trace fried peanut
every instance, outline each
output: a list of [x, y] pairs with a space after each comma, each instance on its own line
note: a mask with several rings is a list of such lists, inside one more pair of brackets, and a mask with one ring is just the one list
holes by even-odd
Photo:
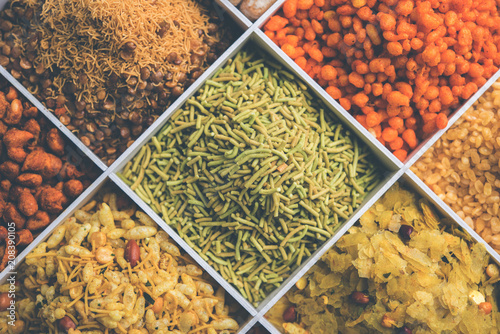
[[63, 188], [64, 193], [69, 197], [73, 198], [79, 196], [83, 191], [83, 184], [78, 180], [70, 180], [66, 182], [65, 181]]
[[32, 134], [35, 143], [38, 142], [41, 131], [41, 128], [39, 123], [34, 119], [29, 119], [29, 120], [25, 122], [24, 126], [22, 128], [23, 131], [26, 131]]
[[46, 187], [41, 191], [40, 196], [40, 200], [39, 202], [42, 209], [43, 210], [49, 213], [57, 214], [61, 212], [63, 209], [62, 203], [66, 200], [64, 196], [59, 190], [51, 187]]
[[11, 181], [14, 181], [19, 174], [20, 170], [20, 169], [19, 165], [12, 161], [7, 161], [1, 164], [0, 165], [0, 171], [4, 176], [6, 178]]
[[24, 146], [26, 146], [30, 140], [34, 138], [33, 134], [27, 131], [19, 130], [15, 128], [12, 128], [6, 132], [3, 138], [4, 144], [7, 149], [7, 154], [10, 159], [18, 163], [23, 163], [27, 157], [27, 153], [24, 149]]
[[20, 120], [21, 121], [23, 110], [22, 102], [18, 99], [14, 99], [11, 103], [10, 107], [7, 108], [5, 115], [3, 119], [4, 122], [9, 125], [14, 125], [19, 124]]
[[38, 210], [35, 214], [28, 218], [27, 222], [25, 227], [28, 229], [33, 231], [41, 229], [47, 226], [50, 222], [50, 218], [48, 214], [44, 211], [43, 211]]
[[16, 178], [16, 182], [21, 185], [25, 187], [34, 188], [41, 186], [43, 180], [41, 176], [37, 174], [31, 173], [23, 173]]
[[65, 144], [64, 140], [59, 132], [56, 128], [54, 128], [47, 132], [45, 141], [50, 150], [56, 155], [61, 157], [64, 153], [64, 148]]
[[29, 217], [34, 215], [38, 210], [38, 204], [33, 195], [29, 192], [25, 191], [26, 192], [22, 192], [18, 198], [18, 208], [19, 210], [24, 216]]
[[17, 232], [16, 233], [15, 240], [16, 246], [25, 246], [29, 244], [33, 241], [33, 236], [31, 232], [27, 229], [24, 229]]
[[[107, 246], [103, 247], [101, 247], [97, 248], [95, 256], [96, 260], [101, 264], [109, 263], [109, 262], [113, 261], [114, 257], [113, 250], [111, 247]], [[89, 253], [91, 252], [87, 250]]]

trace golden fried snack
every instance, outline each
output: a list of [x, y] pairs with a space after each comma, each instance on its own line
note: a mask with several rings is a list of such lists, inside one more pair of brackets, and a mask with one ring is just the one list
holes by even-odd
[[32, 173], [23, 173], [16, 178], [16, 183], [17, 183], [25, 187], [34, 188], [41, 186], [43, 180], [41, 175]]
[[39, 209], [33, 216], [29, 217], [26, 223], [26, 228], [32, 231], [35, 231], [43, 228], [50, 224], [50, 216], [44, 211], [40, 211]]
[[66, 200], [62, 192], [54, 188], [50, 187], [45, 187], [40, 194], [39, 201], [41, 208], [49, 213], [57, 214], [63, 210], [63, 202]]
[[[58, 327], [61, 332], [78, 334], [90, 329], [100, 333], [191, 333], [224, 334], [234, 333], [239, 327], [238, 323], [230, 316], [224, 290], [213, 286], [201, 269], [177, 248], [164, 231], [159, 231], [154, 221], [145, 214], [129, 206], [123, 211], [118, 211], [119, 198], [114, 194], [105, 194], [103, 201], [92, 201], [55, 229], [51, 236], [31, 252], [19, 269], [19, 280], [24, 283], [16, 296], [19, 307], [19, 318], [26, 323], [26, 328], [36, 328], [38, 332], [48, 332], [50, 328]], [[0, 317], [0, 330], [4, 329], [5, 323]]]
[[25, 246], [29, 244], [33, 241], [33, 236], [30, 230], [26, 229], [24, 229], [15, 233], [15, 242], [16, 246]]
[[6, 132], [3, 138], [4, 143], [7, 150], [7, 154], [10, 159], [18, 163], [23, 163], [27, 157], [27, 153], [24, 148], [25, 145], [27, 145], [28, 141], [34, 138], [33, 134], [27, 131], [20, 130], [13, 128]]
[[5, 163], [0, 164], [0, 173], [2, 173], [7, 179], [12, 181], [13, 180], [19, 175], [19, 169], [20, 169], [19, 165], [14, 162], [10, 161], [3, 162]]
[[63, 189], [65, 194], [70, 197], [76, 197], [80, 195], [83, 191], [83, 184], [78, 180], [73, 179], [64, 183]]
[[58, 156], [62, 156], [64, 153], [64, 148], [65, 144], [64, 140], [58, 130], [59, 129], [53, 128], [47, 134], [46, 138], [46, 142], [48, 146], [54, 154]]

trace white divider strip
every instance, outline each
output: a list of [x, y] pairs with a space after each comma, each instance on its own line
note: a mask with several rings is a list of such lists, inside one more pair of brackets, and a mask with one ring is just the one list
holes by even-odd
[[219, 70], [222, 66], [240, 50], [250, 37], [252, 33], [252, 29], [249, 29], [228, 48], [211, 67], [206, 70], [178, 99], [172, 103], [168, 109], [137, 139], [109, 168], [114, 172], [122, 170], [127, 162], [136, 155], [143, 145], [149, 141], [166, 123], [174, 112], [184, 105], [188, 99], [192, 96], [204, 85], [205, 81], [213, 76], [215, 72]]
[[332, 238], [331, 238], [319, 248], [298, 268], [294, 272], [287, 280], [261, 303], [258, 308], [259, 314], [260, 316], [264, 316], [267, 311], [283, 296], [303, 275], [309, 271], [311, 267], [315, 265], [320, 258], [345, 234], [347, 230], [355, 224], [359, 219], [380, 197], [384, 195], [389, 188], [404, 174], [401, 170], [386, 177], [384, 181], [372, 193], [370, 198], [366, 199], [362, 206], [357, 209], [351, 217], [335, 234]]
[[152, 210], [148, 204], [147, 204], [133, 192], [130, 190], [129, 186], [122, 181], [117, 175], [111, 173], [110, 177], [123, 191], [127, 193], [129, 197], [133, 199], [136, 204], [147, 214], [184, 250], [213, 278], [242, 306], [244, 307], [251, 316], [255, 316], [257, 313], [256, 309], [230, 284], [214, 269], [193, 249], [179, 236], [175, 230], [165, 223], [161, 217]]
[[237, 24], [244, 29], [247, 29], [252, 26], [252, 22], [237, 8], [227, 0], [215, 0], [215, 4], [216, 3], [223, 8], [222, 9], [226, 11]]
[[254, 316], [248, 321], [244, 324], [240, 328], [238, 332], [239, 333], [246, 333], [257, 323], [259, 318], [256, 316]]
[[453, 209], [452, 209], [442, 200], [414, 173], [409, 169], [405, 172], [404, 179], [410, 182], [414, 188], [416, 188], [422, 196], [431, 201], [435, 207], [447, 216], [449, 216], [454, 222], [465, 230], [470, 234], [475, 241], [484, 245], [488, 252], [491, 257], [500, 265], [500, 255], [487, 243], [466, 223], [457, 215]]
[[[108, 177], [110, 171], [106, 170], [77, 198], [52, 222], [32, 241], [15, 259], [15, 268], [17, 269], [19, 265], [31, 251], [41, 243], [45, 241], [56, 227], [60, 225], [78, 209], [94, 196], [97, 191], [102, 187]], [[7, 266], [0, 274], [0, 284], [3, 284], [8, 275], [12, 273], [11, 267]]]
[[451, 127], [492, 85], [495, 82], [500, 78], [500, 70], [498, 70], [480, 89], [455, 112], [449, 120], [446, 128], [438, 131], [417, 147], [407, 159], [405, 166], [407, 169], [411, 167], [430, 147], [434, 145], [437, 140]]
[[255, 30], [258, 37], [258, 41], [263, 47], [283, 64], [290, 68], [289, 69], [312, 89], [315, 95], [322, 99], [328, 108], [333, 111], [340, 121], [348, 126], [377, 156], [385, 165], [394, 166], [390, 168], [398, 169], [403, 166], [402, 162], [398, 159], [367, 130], [348, 112], [335, 100], [315, 81], [302, 69], [293, 61], [273, 42], [259, 29]]
[[263, 316], [259, 319], [260, 324], [265, 328], [272, 334], [282, 334], [282, 332], [281, 332], [277, 329]]

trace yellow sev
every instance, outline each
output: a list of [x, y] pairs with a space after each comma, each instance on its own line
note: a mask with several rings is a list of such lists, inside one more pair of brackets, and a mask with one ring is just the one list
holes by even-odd
[[[170, 321], [168, 328], [170, 330], [181, 325], [181, 317], [183, 311], [175, 295], [164, 291], [158, 294], [155, 282], [155, 274], [161, 270], [175, 276], [175, 279], [184, 281], [184, 277], [180, 273], [179, 267], [194, 263], [192, 259], [179, 255], [173, 256], [163, 251], [156, 242], [154, 246], [152, 242], [155, 238], [147, 242], [143, 239], [138, 242], [141, 248], [142, 261], [132, 268], [129, 261], [122, 269], [118, 264], [115, 257], [112, 261], [99, 266], [94, 266], [98, 261], [96, 250], [92, 250], [92, 255], [86, 257], [53, 255], [60, 250], [55, 249], [36, 256], [41, 257], [53, 256], [57, 260], [58, 268], [57, 274], [63, 273], [65, 283], [56, 285], [56, 295], [65, 295], [67, 290], [78, 287], [85, 286], [84, 292], [79, 289], [79, 294], [68, 303], [64, 303], [61, 307], [65, 309], [68, 315], [77, 326], [77, 330], [85, 330], [93, 328], [98, 328], [105, 333], [110, 332], [105, 323], [101, 323], [102, 319], [108, 318], [114, 309], [107, 309], [105, 304], [90, 305], [91, 301], [100, 298], [106, 298], [113, 301], [118, 296], [117, 303], [124, 303], [124, 289], [129, 284], [133, 284], [134, 294], [142, 296], [147, 294], [156, 303], [157, 298], [162, 297], [165, 304], [159, 315], [159, 319], [166, 318]], [[92, 263], [93, 277], [99, 277], [102, 281], [101, 285], [96, 292], [90, 295], [88, 282], [83, 281], [83, 269], [86, 263]], [[39, 293], [41, 283], [22, 269], [21, 271], [32, 283], [29, 288], [22, 291], [23, 295], [28, 296], [30, 300], [34, 301], [36, 296], [32, 292]], [[40, 323], [38, 330], [48, 329], [49, 333], [57, 333], [57, 326], [43, 317], [37, 319], [23, 318], [31, 322]], [[120, 280], [121, 284], [111, 289], [111, 284], [106, 277], [106, 272], [116, 272], [111, 276], [115, 278], [119, 271], [123, 274], [124, 281]], [[188, 333], [201, 334], [213, 326], [199, 321]], [[76, 311], [76, 305], [79, 301], [83, 301], [83, 311], [87, 318], [92, 318], [96, 321], [86, 322], [76, 313], [72, 312], [73, 307]], [[209, 297], [224, 301], [221, 297], [204, 295], [197, 289], [196, 295], [191, 299]], [[220, 318], [213, 314], [211, 309], [205, 305], [205, 310], [213, 320]], [[115, 333], [126, 333], [127, 329], [118, 323]], [[81, 246], [90, 249], [91, 245], [87, 240]], [[197, 281], [206, 282], [202, 277], [192, 277]], [[152, 309], [155, 304], [148, 300], [151, 305], [147, 306], [147, 310]], [[146, 283], [142, 280], [142, 276], [147, 278]]]
[[[140, 68], [172, 73], [175, 82], [179, 72], [188, 73], [200, 64], [192, 64], [190, 56], [192, 52], [207, 51], [207, 47], [203, 40], [204, 36], [215, 42], [219, 42], [219, 36], [208, 36], [209, 18], [205, 11], [195, 0], [44, 0], [26, 0], [29, 6], [41, 9], [40, 23], [35, 23], [35, 29], [41, 33], [40, 48], [36, 62], [42, 64], [44, 68], [59, 69], [63, 75], [54, 79], [54, 84], [60, 91], [66, 82], [63, 77], [71, 80], [78, 86], [80, 94], [79, 98], [89, 102], [95, 102], [95, 93], [100, 90], [105, 90], [105, 78], [113, 73], [119, 76], [136, 76], [140, 81]], [[132, 41], [136, 47], [133, 53], [123, 53], [124, 45]], [[173, 51], [182, 61], [177, 65], [166, 60]], [[88, 78], [87, 82], [80, 82], [80, 76], [84, 72]]]

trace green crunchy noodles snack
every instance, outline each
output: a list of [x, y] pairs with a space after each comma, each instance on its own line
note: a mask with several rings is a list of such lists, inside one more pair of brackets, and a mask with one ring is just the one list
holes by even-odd
[[296, 285], [268, 314], [269, 320], [279, 327], [283, 327], [286, 333], [343, 333], [450, 333], [497, 333], [500, 324], [495, 285], [499, 281], [498, 268], [495, 264], [489, 264], [490, 259], [483, 245], [471, 241], [463, 232], [455, 231], [453, 227], [442, 223], [425, 202], [419, 200], [411, 193], [396, 185], [362, 216], [358, 224], [349, 230]]

